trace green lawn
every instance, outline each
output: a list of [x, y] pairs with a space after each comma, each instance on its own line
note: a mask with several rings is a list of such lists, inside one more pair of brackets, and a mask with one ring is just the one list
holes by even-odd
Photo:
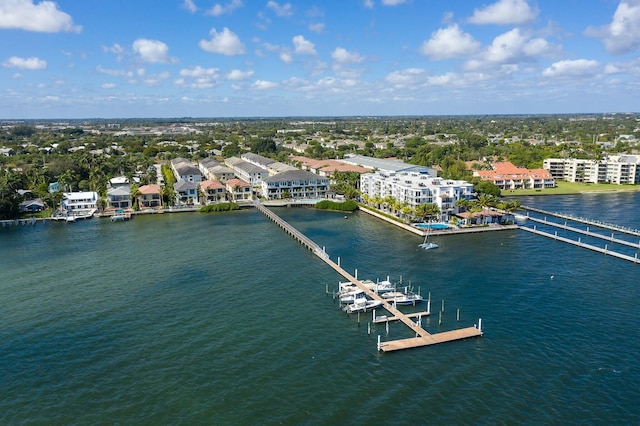
[[503, 190], [501, 195], [508, 197], [513, 196], [536, 195], [553, 195], [572, 194], [588, 192], [603, 192], [626, 191], [640, 191], [640, 185], [626, 185], [606, 184], [576, 183], [560, 181], [556, 181], [557, 187], [545, 189], [529, 189]]

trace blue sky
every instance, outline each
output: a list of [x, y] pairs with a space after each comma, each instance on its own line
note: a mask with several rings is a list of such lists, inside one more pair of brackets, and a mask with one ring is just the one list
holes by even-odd
[[640, 101], [640, 0], [325, 0], [321, 1], [225, 0], [0, 0], [0, 119], [53, 118], [224, 117], [392, 115], [509, 114], [617, 112], [637, 112]]

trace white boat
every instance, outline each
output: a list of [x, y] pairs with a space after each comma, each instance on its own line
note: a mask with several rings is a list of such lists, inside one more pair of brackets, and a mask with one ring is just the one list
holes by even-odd
[[429, 230], [426, 231], [424, 242], [417, 247], [427, 250], [431, 249], [435, 249], [439, 247], [436, 243], [430, 242], [428, 240], [429, 234]]
[[377, 300], [371, 300], [364, 298], [359, 298], [353, 303], [348, 305], [344, 308], [345, 312], [350, 313], [365, 312], [369, 310], [374, 309], [382, 305], [382, 302]]
[[529, 218], [525, 215], [519, 214], [514, 214], [514, 217], [517, 224], [521, 225], [525, 223], [528, 219]]
[[76, 220], [75, 216], [71, 215], [70, 216], [66, 216], [65, 220], [67, 223], [71, 223], [76, 221]]
[[422, 296], [416, 293], [412, 292], [405, 288], [404, 292], [400, 292], [396, 291], [383, 294], [381, 297], [389, 302], [392, 302], [396, 305], [410, 305], [418, 303], [424, 300]]
[[362, 299], [366, 299], [366, 296], [364, 290], [357, 288], [356, 289], [345, 293], [341, 294], [340, 299], [340, 303], [345, 304], [351, 304], [356, 302], [357, 300]]
[[[395, 286], [389, 281], [389, 276], [387, 279], [382, 281], [374, 282], [371, 280], [362, 280], [361, 282], [366, 288], [371, 290], [377, 293], [382, 293], [395, 290]], [[338, 296], [341, 296], [357, 290], [363, 291], [354, 283], [350, 282], [339, 282]]]

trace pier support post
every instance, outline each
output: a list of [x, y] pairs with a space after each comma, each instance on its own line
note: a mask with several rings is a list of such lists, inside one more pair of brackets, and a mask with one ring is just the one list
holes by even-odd
[[479, 318], [478, 325], [478, 330], [481, 331], [482, 331], [482, 320], [483, 319]]
[[456, 321], [459, 322], [460, 313], [460, 309], [458, 307], [456, 317]]
[[389, 332], [389, 322], [387, 319], [386, 324], [386, 333], [388, 336]]
[[368, 327], [367, 334], [370, 335], [371, 329], [371, 323], [368, 323]]
[[442, 311], [440, 311], [439, 314], [439, 321], [438, 325], [441, 325], [442, 321]]
[[441, 305], [441, 312], [444, 313], [445, 311], [445, 305], [444, 301], [445, 302], [443, 298]]
[[357, 281], [358, 278], [358, 271], [359, 270], [355, 269], [355, 274], [354, 276]]
[[381, 342], [380, 335], [378, 335], [377, 338], [377, 350], [380, 351], [381, 347]]
[[340, 268], [341, 264], [341, 260], [339, 256], [337, 259], [337, 264]]

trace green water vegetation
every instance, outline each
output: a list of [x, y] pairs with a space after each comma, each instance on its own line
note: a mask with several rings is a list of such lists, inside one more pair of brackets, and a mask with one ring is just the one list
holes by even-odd
[[314, 206], [316, 209], [327, 210], [343, 211], [352, 212], [358, 209], [358, 203], [352, 200], [347, 200], [343, 202], [337, 202], [329, 200], [324, 200], [315, 204]]
[[228, 211], [239, 210], [240, 208], [238, 204], [231, 202], [224, 203], [220, 203], [207, 205], [202, 207], [199, 211], [204, 213], [215, 212]]

